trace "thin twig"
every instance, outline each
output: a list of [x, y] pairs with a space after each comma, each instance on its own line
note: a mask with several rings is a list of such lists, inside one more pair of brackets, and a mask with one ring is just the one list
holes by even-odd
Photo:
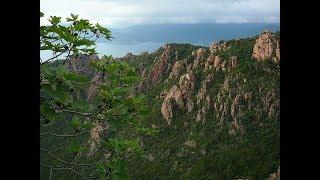
[[89, 179], [80, 173], [71, 168], [68, 169], [71, 170], [71, 171], [85, 179]]
[[52, 178], [52, 172], [53, 168], [51, 166], [50, 168], [50, 173], [49, 180], [53, 179]]
[[90, 131], [85, 131], [80, 133], [74, 134], [57, 134], [50, 132], [40, 133], [40, 137], [42, 135], [47, 135], [47, 134], [58, 137], [73, 137], [85, 134], [86, 133]]
[[56, 58], [60, 56], [68, 50], [69, 49], [65, 49], [65, 50], [56, 55], [49, 59], [41, 63], [44, 64], [45, 64]]
[[99, 162], [97, 163], [90, 164], [78, 163], [80, 164], [76, 163], [73, 163], [67, 162], [61, 159], [56, 157], [57, 156], [54, 156], [49, 152], [46, 150], [42, 148], [39, 149], [44, 152], [54, 159], [56, 159], [58, 161], [68, 165], [83, 166], [94, 166], [98, 164], [99, 164]]

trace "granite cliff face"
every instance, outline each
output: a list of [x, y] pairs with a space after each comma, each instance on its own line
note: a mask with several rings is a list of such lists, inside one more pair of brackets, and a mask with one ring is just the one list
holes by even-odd
[[168, 65], [169, 65], [170, 58], [171, 46], [169, 45], [165, 45], [163, 48], [164, 50], [160, 57], [158, 62], [154, 65], [151, 71], [150, 78], [152, 82], [156, 82], [160, 80], [163, 74], [166, 70]]
[[[186, 44], [166, 44], [155, 52], [133, 57], [129, 56], [122, 58], [138, 68], [144, 78], [143, 82], [136, 87], [135, 92], [144, 92], [149, 97], [150, 105], [154, 110], [154, 116], [157, 117], [153, 122], [151, 127], [163, 127], [162, 131], [169, 133], [162, 136], [170, 147], [172, 143], [181, 145], [181, 150], [173, 157], [185, 157], [190, 156], [184, 148], [195, 149], [199, 152], [199, 157], [207, 158], [209, 154], [214, 152], [209, 148], [204, 148], [204, 144], [208, 143], [209, 133], [213, 137], [212, 143], [218, 143], [218, 134], [225, 130], [227, 138], [237, 139], [239, 144], [244, 143], [240, 139], [247, 138], [254, 142], [258, 137], [253, 140], [249, 138], [262, 135], [256, 132], [265, 131], [270, 131], [266, 137], [273, 136], [274, 146], [268, 148], [274, 149], [271, 160], [277, 161], [278, 128], [280, 109], [279, 69], [280, 63], [280, 45], [279, 34], [266, 31], [256, 37], [211, 43], [210, 47], [203, 47]], [[152, 155], [153, 162], [161, 161], [169, 158], [165, 154], [169, 153], [169, 149], [163, 149], [164, 154]], [[183, 131], [175, 136], [168, 135], [177, 133], [177, 126]], [[192, 172], [175, 169], [174, 172], [187, 173]], [[264, 177], [268, 177], [273, 170], [265, 173]], [[152, 144], [150, 139], [150, 147], [157, 146]], [[175, 168], [178, 164], [172, 164]], [[227, 143], [222, 141], [223, 146]]]
[[273, 33], [269, 31], [266, 31], [262, 33], [256, 41], [256, 42], [253, 49], [253, 57], [260, 61], [263, 60], [272, 59], [274, 62], [279, 63], [280, 61], [280, 44], [279, 39], [276, 39], [274, 34]]

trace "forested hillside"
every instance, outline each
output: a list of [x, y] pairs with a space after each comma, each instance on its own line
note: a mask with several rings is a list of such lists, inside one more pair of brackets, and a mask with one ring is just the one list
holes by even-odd
[[127, 61], [139, 70], [144, 81], [136, 86], [133, 92], [143, 92], [147, 98], [150, 109], [151, 117], [145, 121], [145, 125], [159, 131], [158, 136], [143, 137], [143, 146], [148, 155], [146, 159], [130, 158], [130, 176], [145, 177], [165, 177], [174, 179], [180, 177], [195, 179], [255, 178], [262, 179], [267, 178], [270, 174], [278, 171], [280, 163], [280, 108], [280, 44], [280, 32], [274, 33], [267, 31], [258, 36], [244, 39], [238, 39], [214, 43], [208, 48], [201, 47], [188, 44], [168, 44], [154, 52], [137, 55], [129, 54], [120, 60]]
[[[87, 20], [71, 14], [68, 26], [61, 26], [61, 17], [51, 16], [49, 20], [51, 24], [40, 27], [40, 38], [41, 50], [50, 50], [54, 52], [53, 57], [45, 61], [40, 61], [40, 151], [41, 179], [196, 179], [279, 179], [280, 171], [280, 33], [264, 32], [257, 36], [243, 39], [235, 39], [211, 44], [209, 48], [187, 44], [170, 43], [165, 45], [154, 52], [146, 52], [136, 55], [129, 53], [124, 57], [115, 59], [110, 56], [97, 57], [95, 50], [96, 40], [102, 37], [108, 40], [112, 39], [111, 32], [98, 24], [94, 25]], [[67, 53], [67, 57], [61, 58], [63, 53]]]

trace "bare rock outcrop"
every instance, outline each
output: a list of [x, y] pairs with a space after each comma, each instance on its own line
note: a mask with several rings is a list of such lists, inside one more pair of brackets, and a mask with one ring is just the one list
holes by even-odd
[[175, 85], [174, 85], [166, 95], [161, 107], [161, 112], [164, 118], [170, 126], [171, 122], [171, 120], [173, 116], [173, 112], [175, 109], [175, 108], [177, 104], [178, 108], [184, 109], [185, 108], [185, 104], [183, 98], [182, 93], [179, 87]]
[[196, 118], [196, 122], [205, 122], [209, 109], [212, 109], [212, 104], [213, 104], [210, 96], [207, 91], [208, 84], [209, 85], [212, 81], [213, 76], [214, 75], [210, 74], [202, 81], [202, 85], [198, 92], [196, 96], [196, 102], [198, 109], [197, 115]]
[[208, 71], [209, 70], [214, 69], [218, 71], [220, 69], [221, 65], [221, 60], [220, 56], [218, 56], [211, 54], [207, 59], [206, 63], [205, 61], [205, 66], [204, 71]]
[[221, 67], [221, 58], [219, 56], [215, 56], [214, 61], [214, 68], [218, 71]]
[[[180, 77], [179, 82], [179, 86], [175, 85], [171, 88], [169, 92], [165, 94], [166, 97], [165, 97], [161, 107], [161, 111], [164, 118], [167, 122], [170, 125], [172, 117], [173, 117], [173, 112], [175, 108], [175, 103], [177, 106], [177, 108], [182, 109], [187, 109], [188, 113], [192, 111], [194, 107], [194, 104], [190, 98], [190, 96], [194, 89], [195, 85], [195, 77], [192, 71], [189, 71], [191, 72], [185, 74]], [[163, 98], [164, 94], [165, 93], [161, 93], [161, 94]]]
[[196, 100], [197, 106], [201, 106], [200, 105], [205, 99], [207, 95], [207, 85], [204, 83], [198, 92], [196, 96], [197, 102]]
[[161, 79], [162, 75], [167, 69], [167, 67], [169, 63], [170, 54], [171, 50], [171, 46], [167, 44], [163, 47], [164, 49], [163, 53], [162, 53], [158, 62], [154, 64], [154, 65], [151, 71], [150, 78], [152, 82], [157, 82]]
[[277, 40], [275, 36], [272, 32], [268, 31], [265, 31], [258, 37], [253, 48], [253, 57], [260, 61], [269, 59], [273, 59], [274, 62], [279, 63], [280, 61], [280, 49], [279, 40]]
[[276, 116], [278, 116], [279, 115], [275, 113], [278, 112], [279, 112], [280, 105], [279, 98], [278, 98], [276, 93], [272, 90], [268, 92], [263, 96], [262, 96], [261, 100], [264, 106], [264, 110], [268, 113], [268, 117], [270, 118]]
[[123, 58], [129, 60], [133, 57], [133, 53], [128, 52]]
[[219, 71], [221, 68], [221, 64], [222, 58], [221, 60], [220, 56], [218, 56], [211, 54], [207, 59], [205, 63], [204, 72], [209, 71], [207, 70], [216, 69], [214, 70]]
[[176, 61], [172, 68], [172, 70], [169, 75], [169, 79], [173, 79], [177, 78], [184, 68], [185, 66], [183, 62], [184, 61], [179, 60], [181, 61]]
[[90, 66], [90, 62], [95, 61], [99, 61], [99, 57], [96, 55], [89, 55], [91, 56], [86, 55], [82, 55], [79, 57], [73, 57], [73, 56], [69, 58], [66, 62], [66, 68], [71, 72], [77, 73], [81, 75], [85, 75], [93, 77], [95, 74], [95, 70]]
[[171, 124], [171, 120], [173, 115], [173, 103], [172, 99], [167, 99], [163, 101], [161, 108], [161, 111], [163, 118], [168, 122], [166, 123], [170, 125]]
[[203, 61], [205, 56], [206, 50], [204, 48], [201, 48], [197, 49], [194, 53], [193, 51], [193, 56], [197, 56], [196, 57], [193, 64], [193, 69], [198, 67]]
[[183, 108], [185, 107], [183, 99], [183, 94], [181, 90], [178, 86], [174, 85], [167, 94], [165, 100], [170, 99], [174, 99], [177, 104], [180, 107], [178, 108]]
[[212, 42], [209, 48], [211, 53], [213, 53], [219, 51], [223, 51], [227, 49], [227, 47], [226, 42], [220, 43], [218, 43]]
[[179, 80], [179, 85], [183, 95], [184, 100], [185, 99], [189, 99], [190, 96], [195, 87], [195, 74], [194, 76], [193, 71], [191, 71], [181, 76]]
[[202, 59], [204, 56], [206, 52], [207, 51], [203, 48], [200, 48], [196, 50], [196, 59]]

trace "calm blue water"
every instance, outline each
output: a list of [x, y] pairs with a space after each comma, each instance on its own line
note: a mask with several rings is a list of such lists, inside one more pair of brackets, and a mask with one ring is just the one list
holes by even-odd
[[[97, 47], [96, 51], [98, 52], [98, 56], [100, 57], [104, 55], [111, 55], [114, 57], [121, 57], [125, 56], [128, 52], [130, 52], [137, 55], [144, 51], [152, 52], [156, 50], [166, 43], [151, 42], [131, 43], [110, 42], [105, 42], [107, 43], [97, 43]], [[40, 53], [41, 59], [47, 60], [48, 59], [52, 57], [52, 52], [48, 51], [41, 51]]]

